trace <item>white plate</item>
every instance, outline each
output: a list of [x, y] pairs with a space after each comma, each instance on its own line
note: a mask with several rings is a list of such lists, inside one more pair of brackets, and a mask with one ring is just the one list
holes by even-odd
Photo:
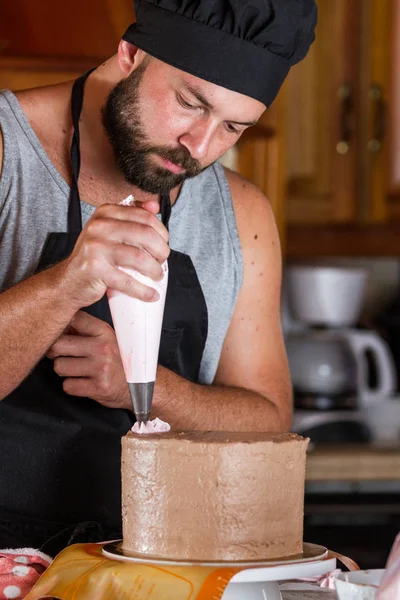
[[195, 566], [218, 567], [228, 567], [266, 568], [294, 564], [301, 564], [316, 561], [326, 560], [329, 551], [324, 547], [319, 545], [308, 543], [303, 543], [303, 552], [297, 555], [290, 557], [252, 561], [204, 561], [186, 560], [180, 561], [163, 559], [152, 556], [147, 556], [140, 554], [128, 553], [122, 549], [122, 541], [114, 541], [104, 545], [102, 551], [105, 556], [111, 559], [129, 562], [138, 563], [172, 566]]

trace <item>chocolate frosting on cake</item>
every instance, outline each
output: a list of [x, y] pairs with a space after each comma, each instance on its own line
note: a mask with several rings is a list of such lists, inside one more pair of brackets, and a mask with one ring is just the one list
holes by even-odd
[[130, 432], [122, 440], [122, 479], [123, 547], [126, 552], [176, 560], [229, 560], [234, 561], [270, 559], [298, 554], [302, 551], [305, 468], [308, 440], [294, 434], [204, 432], [174, 432], [139, 436]]

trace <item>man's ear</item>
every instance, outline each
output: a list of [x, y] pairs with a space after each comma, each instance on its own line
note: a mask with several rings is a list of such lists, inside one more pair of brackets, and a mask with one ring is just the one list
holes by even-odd
[[138, 58], [137, 54], [139, 49], [135, 46], [124, 40], [120, 40], [118, 48], [118, 59], [120, 68], [124, 75], [127, 76], [137, 67], [138, 63]]

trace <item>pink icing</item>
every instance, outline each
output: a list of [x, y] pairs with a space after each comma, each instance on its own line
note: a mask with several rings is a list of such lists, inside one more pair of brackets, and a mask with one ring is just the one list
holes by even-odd
[[[107, 294], [114, 327], [127, 383], [146, 383], [155, 381], [156, 377], [161, 331], [168, 280], [168, 264], [166, 260], [162, 266], [164, 276], [161, 281], [156, 282], [133, 269], [120, 266], [118, 268], [140, 282], [157, 290], [159, 294], [159, 300], [152, 302], [145, 302], [121, 292], [108, 288]], [[119, 204], [127, 206], [134, 204], [133, 196], [128, 196]]]
[[130, 195], [119, 203], [121, 204], [119, 205], [128, 206], [135, 206], [135, 201], [133, 196], [131, 195]]
[[150, 420], [145, 423], [135, 423], [131, 429], [132, 432], [138, 434], [147, 434], [158, 433], [169, 432], [171, 429], [170, 425], [158, 418], [153, 419], [155, 420]]

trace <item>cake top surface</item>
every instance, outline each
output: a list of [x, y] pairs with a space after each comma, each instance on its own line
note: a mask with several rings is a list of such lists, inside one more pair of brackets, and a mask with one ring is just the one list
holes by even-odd
[[126, 434], [125, 439], [129, 439], [144, 443], [151, 441], [162, 441], [166, 442], [179, 441], [186, 441], [192, 443], [223, 444], [242, 443], [249, 443], [253, 444], [258, 442], [263, 443], [267, 442], [274, 443], [303, 442], [308, 442], [308, 439], [294, 433], [251, 432], [234, 432], [212, 431], [173, 431], [160, 433], [144, 434], [138, 435], [130, 431]]

